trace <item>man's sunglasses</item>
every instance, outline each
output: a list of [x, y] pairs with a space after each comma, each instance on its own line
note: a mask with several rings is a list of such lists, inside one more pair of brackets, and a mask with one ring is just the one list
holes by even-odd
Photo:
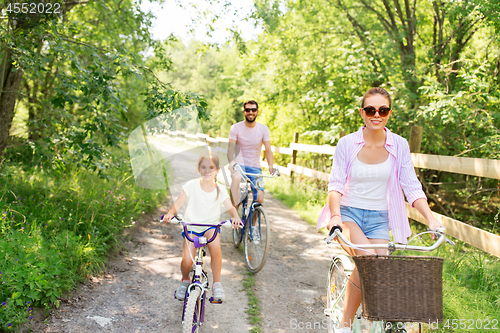
[[256, 112], [259, 110], [255, 108], [245, 108], [244, 111], [247, 112]]
[[369, 106], [363, 108], [367, 116], [371, 117], [375, 116], [375, 115], [378, 110], [380, 117], [386, 117], [390, 114], [388, 113], [392, 110], [388, 107], [381, 107], [378, 109], [373, 108], [375, 107]]

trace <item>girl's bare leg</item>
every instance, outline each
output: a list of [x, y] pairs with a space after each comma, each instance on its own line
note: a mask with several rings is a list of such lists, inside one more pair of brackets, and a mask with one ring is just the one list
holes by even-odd
[[[212, 242], [208, 244], [208, 248], [210, 253], [211, 261], [211, 266], [213, 277], [213, 282], [220, 282], [222, 264], [222, 260], [220, 244], [220, 238], [218, 234], [217, 237]], [[210, 239], [215, 231], [215, 229], [205, 231], [205, 238]]]
[[[351, 283], [347, 283], [342, 323], [341, 327], [350, 327], [352, 324], [357, 310], [361, 302], [361, 297], [360, 282], [357, 267], [355, 267], [349, 280]], [[386, 244], [389, 242], [384, 239], [368, 239], [364, 234], [356, 223], [347, 221], [343, 223], [344, 229], [343, 233], [352, 243], [359, 244]], [[344, 246], [343, 247], [350, 256], [359, 255], [370, 255], [367, 251], [357, 250]], [[382, 255], [387, 254], [387, 250], [375, 250], [376, 253]]]
[[191, 249], [191, 253], [194, 258], [195, 254], [195, 251], [194, 244], [184, 239], [183, 244], [184, 242], [183, 249], [183, 254], [182, 258], [181, 265], [182, 280], [190, 280], [190, 273], [192, 266], [193, 263], [189, 252], [189, 248]]

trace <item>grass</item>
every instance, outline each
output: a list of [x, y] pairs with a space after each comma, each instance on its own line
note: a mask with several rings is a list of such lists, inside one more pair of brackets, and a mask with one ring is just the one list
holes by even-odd
[[[443, 274], [443, 306], [445, 322], [440, 324], [438, 330], [429, 329], [428, 325], [424, 325], [424, 331], [433, 332], [466, 332], [470, 331], [469, 327], [472, 321], [480, 320], [484, 323], [487, 318], [491, 322], [490, 329], [493, 325], [493, 320], [497, 322], [496, 328], [500, 328], [500, 259], [468, 245], [455, 239], [456, 246], [445, 244], [429, 255], [444, 257]], [[282, 175], [282, 177], [268, 181], [265, 186], [275, 197], [281, 200], [289, 207], [297, 211], [302, 218], [315, 225], [320, 211], [326, 201], [326, 194], [315, 190], [310, 184], [290, 185], [289, 178]], [[421, 231], [426, 227], [414, 221], [413, 232]], [[405, 252], [405, 255], [424, 255], [421, 253]], [[461, 318], [466, 324], [466, 330], [460, 322]], [[429, 239], [425, 241], [417, 240], [419, 242], [430, 243]], [[459, 320], [452, 323], [453, 319]], [[454, 324], [458, 323], [458, 327]]]
[[262, 319], [261, 318], [261, 310], [258, 297], [255, 293], [255, 283], [252, 272], [245, 271], [244, 276], [243, 283], [243, 287], [246, 292], [248, 299], [248, 307], [246, 311], [248, 315], [248, 320], [253, 326], [251, 330], [252, 333], [257, 333], [262, 332], [261, 323]]
[[59, 171], [40, 164], [26, 166], [30, 163], [5, 161], [0, 170], [0, 262], [0, 330], [14, 329], [27, 320], [32, 320], [31, 312], [33, 307], [49, 308], [58, 305], [58, 298], [65, 292], [73, 288], [86, 277], [99, 273], [104, 267], [109, 251], [121, 247], [120, 235], [123, 230], [134, 225], [137, 218], [146, 212], [153, 211], [164, 194], [158, 191], [144, 190], [136, 187], [126, 155], [118, 155], [118, 168], [105, 171], [102, 178], [88, 171], [68, 166], [66, 170]]
[[297, 212], [301, 218], [313, 225], [316, 225], [320, 212], [326, 202], [326, 191], [322, 192], [316, 189], [313, 182], [309, 183], [304, 182], [300, 183], [291, 184], [289, 177], [283, 175], [279, 177], [266, 180], [265, 189], [271, 192], [274, 197], [282, 201], [283, 203]]

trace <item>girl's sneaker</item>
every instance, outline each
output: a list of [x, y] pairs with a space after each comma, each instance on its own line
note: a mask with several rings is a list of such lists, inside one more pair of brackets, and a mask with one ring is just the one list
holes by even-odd
[[214, 282], [212, 287], [213, 295], [213, 299], [216, 301], [223, 301], [225, 297], [224, 292], [222, 286], [220, 282]]
[[175, 297], [179, 300], [184, 300], [187, 289], [188, 285], [189, 287], [190, 282], [189, 280], [185, 280], [183, 281], [182, 281], [176, 291]]

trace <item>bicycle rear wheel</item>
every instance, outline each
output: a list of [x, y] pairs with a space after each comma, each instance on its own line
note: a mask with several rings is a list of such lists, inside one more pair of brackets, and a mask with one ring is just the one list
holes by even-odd
[[202, 305], [201, 288], [194, 288], [189, 294], [185, 309], [182, 333], [195, 333], [199, 332], [199, 327], [201, 324], [201, 314], [203, 303]]
[[[244, 245], [245, 262], [247, 267], [250, 272], [255, 273], [259, 272], [266, 262], [270, 246], [271, 231], [268, 216], [266, 212], [262, 206], [257, 206], [252, 213], [252, 217], [245, 223], [249, 225], [245, 229], [245, 234], [243, 239]], [[252, 223], [255, 226], [251, 232], [252, 227]]]
[[[244, 227], [242, 228], [233, 229], [233, 245], [237, 248], [240, 246], [242, 239], [241, 235], [244, 230]], [[245, 203], [246, 205], [246, 200], [243, 204], [243, 202], [239, 204], [237, 212], [239, 217], [243, 221], [245, 217], [243, 215], [243, 207]]]

